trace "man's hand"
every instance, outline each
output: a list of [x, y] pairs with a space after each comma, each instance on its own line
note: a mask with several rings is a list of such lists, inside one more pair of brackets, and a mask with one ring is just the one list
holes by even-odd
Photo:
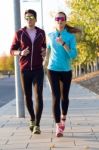
[[42, 48], [41, 51], [42, 58], [44, 59], [46, 55], [46, 49], [44, 48]]
[[28, 46], [26, 49], [25, 47], [25, 49], [21, 51], [21, 56], [26, 56], [30, 53], [29, 48]]

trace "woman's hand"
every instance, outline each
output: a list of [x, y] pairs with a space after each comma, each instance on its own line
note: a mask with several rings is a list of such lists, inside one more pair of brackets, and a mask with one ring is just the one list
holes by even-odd
[[69, 48], [66, 44], [62, 39], [61, 37], [57, 37], [56, 40], [57, 42], [63, 46], [65, 50], [69, 50]]
[[58, 43], [62, 45], [63, 43], [63, 41], [61, 37], [57, 37], [56, 40]]

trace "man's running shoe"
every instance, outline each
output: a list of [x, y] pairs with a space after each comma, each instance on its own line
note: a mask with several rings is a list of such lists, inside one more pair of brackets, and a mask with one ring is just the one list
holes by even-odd
[[41, 132], [40, 127], [38, 126], [34, 126], [33, 133], [34, 134], [40, 134]]
[[30, 120], [29, 128], [32, 133], [35, 125], [35, 121]]

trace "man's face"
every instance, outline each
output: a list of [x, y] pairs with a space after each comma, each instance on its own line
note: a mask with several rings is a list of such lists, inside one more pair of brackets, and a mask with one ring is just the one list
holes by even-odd
[[37, 21], [33, 15], [34, 14], [28, 13], [25, 15], [25, 19], [27, 23], [27, 26], [32, 27], [34, 27], [36, 22]]

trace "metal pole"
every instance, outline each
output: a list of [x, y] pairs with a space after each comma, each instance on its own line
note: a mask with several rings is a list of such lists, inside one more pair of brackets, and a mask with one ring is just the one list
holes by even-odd
[[44, 28], [43, 23], [43, 0], [40, 0], [41, 4], [41, 20], [42, 30]]
[[[25, 117], [25, 113], [24, 102], [24, 96], [22, 92], [21, 82], [20, 77], [20, 73], [19, 60], [18, 56], [15, 56], [14, 60], [15, 66], [15, 88], [16, 92], [15, 90], [16, 96], [16, 116], [19, 117]], [[15, 27], [15, 31], [16, 31], [21, 27], [20, 12], [20, 0], [13, 0], [14, 8], [14, 17]]]

